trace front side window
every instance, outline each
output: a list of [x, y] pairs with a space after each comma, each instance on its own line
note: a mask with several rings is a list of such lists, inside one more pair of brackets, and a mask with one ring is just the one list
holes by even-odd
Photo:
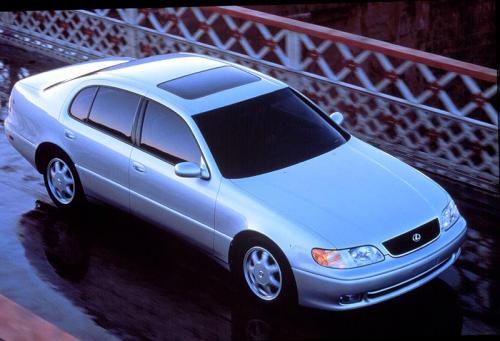
[[186, 123], [173, 111], [153, 101], [148, 101], [145, 111], [140, 144], [141, 148], [145, 149], [161, 157], [174, 164], [185, 161], [195, 162], [199, 164], [201, 159], [201, 153], [195, 139]]
[[320, 113], [289, 88], [285, 88], [265, 95], [193, 116], [205, 139], [223, 176], [230, 179], [250, 177], [287, 167], [307, 160], [328, 152], [332, 150], [345, 142], [348, 135], [341, 133], [324, 113]]
[[116, 136], [121, 138], [130, 139], [134, 122], [135, 115], [139, 104], [140, 96], [131, 92], [109, 87], [99, 87], [98, 91], [90, 112], [88, 121], [94, 125], [111, 133]]
[[98, 88], [97, 86], [94, 86], [85, 88], [78, 93], [73, 100], [70, 107], [70, 114], [74, 117], [80, 120], [86, 120], [88, 116], [92, 102], [95, 96], [96, 92]]

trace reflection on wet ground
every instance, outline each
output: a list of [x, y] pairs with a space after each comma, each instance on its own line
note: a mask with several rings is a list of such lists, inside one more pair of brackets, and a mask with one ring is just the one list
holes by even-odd
[[[471, 228], [460, 259], [455, 266], [442, 274], [440, 278], [406, 295], [376, 306], [349, 312], [324, 312], [301, 308], [288, 311], [265, 310], [248, 303], [234, 290], [228, 273], [195, 249], [160, 229], [111, 208], [91, 205], [83, 216], [65, 216], [51, 205], [42, 183], [42, 178], [7, 142], [0, 123], [0, 293], [4, 295], [79, 338], [91, 340], [124, 339], [240, 340], [333, 338], [342, 335], [392, 336], [419, 335], [491, 334], [500, 332], [499, 272], [500, 248], [498, 201], [492, 196], [432, 175], [439, 182], [452, 194]], [[9, 71], [7, 76], [3, 69], [31, 60], [35, 62], [26, 66], [27, 72], [37, 72], [62, 64], [39, 55], [0, 45], [0, 77], [17, 77], [20, 71]]]
[[282, 311], [264, 310], [249, 303], [233, 290], [229, 274], [202, 254], [168, 234], [124, 214], [105, 207], [92, 206], [84, 218], [64, 215], [49, 205], [39, 202], [36, 208], [22, 215], [17, 229], [27, 257], [40, 277], [54, 285], [56, 289], [92, 315], [99, 325], [119, 336], [155, 339], [167, 336], [177, 339], [263, 339], [271, 338], [284, 339], [327, 338], [352, 335], [407, 335], [416, 322], [420, 327], [419, 333], [437, 335], [459, 335], [462, 327], [462, 317], [456, 292], [441, 279], [399, 299], [368, 309], [344, 313], [324, 312], [299, 308], [294, 311]]

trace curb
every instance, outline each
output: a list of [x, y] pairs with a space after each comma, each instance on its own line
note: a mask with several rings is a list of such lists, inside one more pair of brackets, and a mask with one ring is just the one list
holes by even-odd
[[25, 340], [50, 341], [56, 340], [61, 341], [76, 341], [79, 340], [69, 334], [36, 315], [0, 294], [0, 340], [10, 341]]

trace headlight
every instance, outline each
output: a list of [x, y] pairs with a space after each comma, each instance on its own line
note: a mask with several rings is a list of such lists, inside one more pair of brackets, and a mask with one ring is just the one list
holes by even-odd
[[457, 207], [455, 203], [451, 200], [447, 207], [443, 210], [441, 217], [441, 224], [445, 230], [447, 230], [457, 221], [460, 216], [460, 214]]
[[382, 261], [384, 258], [383, 254], [374, 246], [362, 246], [354, 248], [339, 250], [329, 250], [316, 248], [312, 249], [312, 257], [317, 263], [323, 266], [341, 269], [348, 268], [353, 268], [375, 263]]

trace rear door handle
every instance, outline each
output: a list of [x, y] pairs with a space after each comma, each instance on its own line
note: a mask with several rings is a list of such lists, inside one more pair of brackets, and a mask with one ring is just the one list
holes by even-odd
[[133, 164], [133, 168], [137, 171], [143, 173], [145, 172], [145, 166], [138, 162], [134, 161]]
[[66, 129], [64, 133], [65, 137], [72, 140], [75, 139], [76, 136], [75, 135], [73, 132], [67, 129]]

